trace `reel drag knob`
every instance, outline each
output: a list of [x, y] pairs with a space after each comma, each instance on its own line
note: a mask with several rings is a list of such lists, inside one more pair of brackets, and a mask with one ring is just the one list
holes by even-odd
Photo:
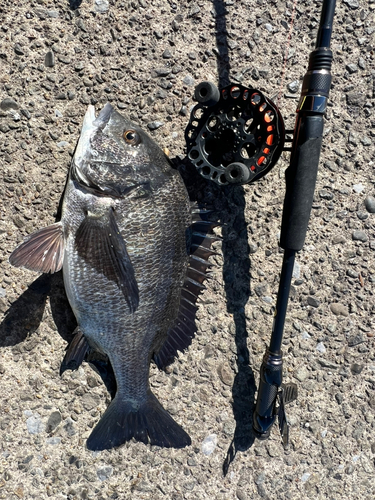
[[248, 167], [244, 164], [239, 162], [229, 164], [226, 168], [225, 173], [225, 177], [228, 182], [234, 184], [243, 184], [248, 182], [250, 178], [250, 171]]
[[219, 89], [212, 83], [207, 81], [201, 83], [196, 87], [195, 92], [195, 99], [201, 104], [208, 106], [212, 106], [218, 103], [220, 98], [220, 94]]

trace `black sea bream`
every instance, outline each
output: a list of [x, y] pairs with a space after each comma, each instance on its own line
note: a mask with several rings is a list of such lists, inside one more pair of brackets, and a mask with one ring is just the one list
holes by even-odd
[[107, 104], [96, 118], [94, 106], [89, 106], [72, 163], [63, 203], [61, 221], [31, 235], [10, 255], [11, 264], [46, 273], [63, 269], [65, 289], [78, 323], [78, 331], [65, 357], [80, 364], [89, 350], [104, 354], [109, 358], [116, 380], [117, 390], [114, 398], [87, 441], [88, 449], [101, 450], [118, 446], [131, 439], [166, 447], [183, 447], [191, 443], [189, 436], [162, 407], [149, 388], [149, 367], [152, 357], [161, 369], [190, 343], [195, 331], [195, 302], [202, 285], [208, 264], [210, 236], [205, 235], [212, 225], [202, 220], [200, 211], [191, 207], [185, 186], [178, 172], [172, 168], [166, 156], [146, 133]]

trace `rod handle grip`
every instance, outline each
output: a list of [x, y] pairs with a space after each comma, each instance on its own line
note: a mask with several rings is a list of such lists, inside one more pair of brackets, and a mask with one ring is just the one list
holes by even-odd
[[285, 196], [281, 231], [280, 244], [282, 248], [297, 251], [302, 249], [305, 239], [312, 206], [320, 155], [324, 122], [322, 115], [308, 115], [301, 113], [297, 116], [294, 146], [292, 152], [290, 165], [287, 169], [285, 174], [286, 180], [286, 192]]

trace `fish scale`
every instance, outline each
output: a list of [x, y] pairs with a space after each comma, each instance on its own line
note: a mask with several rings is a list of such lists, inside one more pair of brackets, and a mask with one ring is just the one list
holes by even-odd
[[[65, 200], [66, 208], [63, 219], [74, 220], [74, 225], [69, 228], [73, 237], [68, 237], [67, 261], [63, 268], [65, 286], [70, 303], [84, 335], [92, 345], [107, 353], [116, 374], [119, 397], [123, 392], [132, 396], [136, 386], [138, 396], [147, 397], [149, 365], [150, 358], [162, 339], [157, 339], [157, 332], [165, 330], [177, 315], [179, 295], [186, 269], [187, 263], [185, 236], [178, 243], [175, 237], [182, 218], [179, 211], [173, 214], [165, 201], [171, 191], [176, 195], [178, 189], [183, 196], [185, 188], [176, 174], [164, 188], [154, 194], [155, 198], [164, 200], [163, 204], [148, 200], [136, 207], [126, 206], [126, 210], [122, 210], [121, 204], [128, 205], [128, 200], [116, 202], [116, 210], [124, 214], [119, 219], [119, 225], [133, 265], [139, 289], [139, 307], [133, 315], [129, 315], [125, 300], [115, 284], [86, 265], [75, 249], [74, 236], [84, 216], [81, 206], [82, 217], [78, 219], [75, 204], [70, 203], [70, 196], [75, 197], [76, 193], [73, 180], [68, 186]], [[146, 218], [153, 233], [153, 239], [146, 233], [140, 233], [139, 228]], [[190, 219], [188, 203], [185, 203], [185, 227], [189, 226]], [[94, 214], [95, 210], [91, 194], [88, 200], [84, 200]], [[175, 266], [170, 256], [175, 255]], [[126, 217], [127, 210], [133, 217]], [[93, 296], [93, 289], [100, 292]], [[71, 212], [71, 204], [75, 212]], [[144, 365], [140, 371], [140, 364]]]

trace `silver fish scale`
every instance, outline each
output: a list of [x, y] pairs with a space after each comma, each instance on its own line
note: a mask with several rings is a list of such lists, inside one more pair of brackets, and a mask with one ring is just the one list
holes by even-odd
[[[148, 198], [125, 197], [119, 200], [91, 194], [71, 180], [68, 184], [63, 207], [63, 223], [66, 236], [66, 249], [63, 268], [65, 287], [72, 307], [82, 331], [90, 344], [108, 355], [115, 373], [118, 389], [117, 395], [127, 400], [143, 401], [148, 391], [149, 363], [152, 355], [162, 344], [177, 315], [181, 290], [188, 263], [186, 244], [186, 230], [191, 222], [189, 202], [185, 187], [179, 175], [173, 170]], [[132, 315], [127, 303], [117, 284], [96, 271], [79, 256], [75, 247], [75, 235], [85, 216], [84, 210], [98, 216], [110, 208], [114, 207], [116, 220], [132, 263], [139, 290], [139, 306]]]

